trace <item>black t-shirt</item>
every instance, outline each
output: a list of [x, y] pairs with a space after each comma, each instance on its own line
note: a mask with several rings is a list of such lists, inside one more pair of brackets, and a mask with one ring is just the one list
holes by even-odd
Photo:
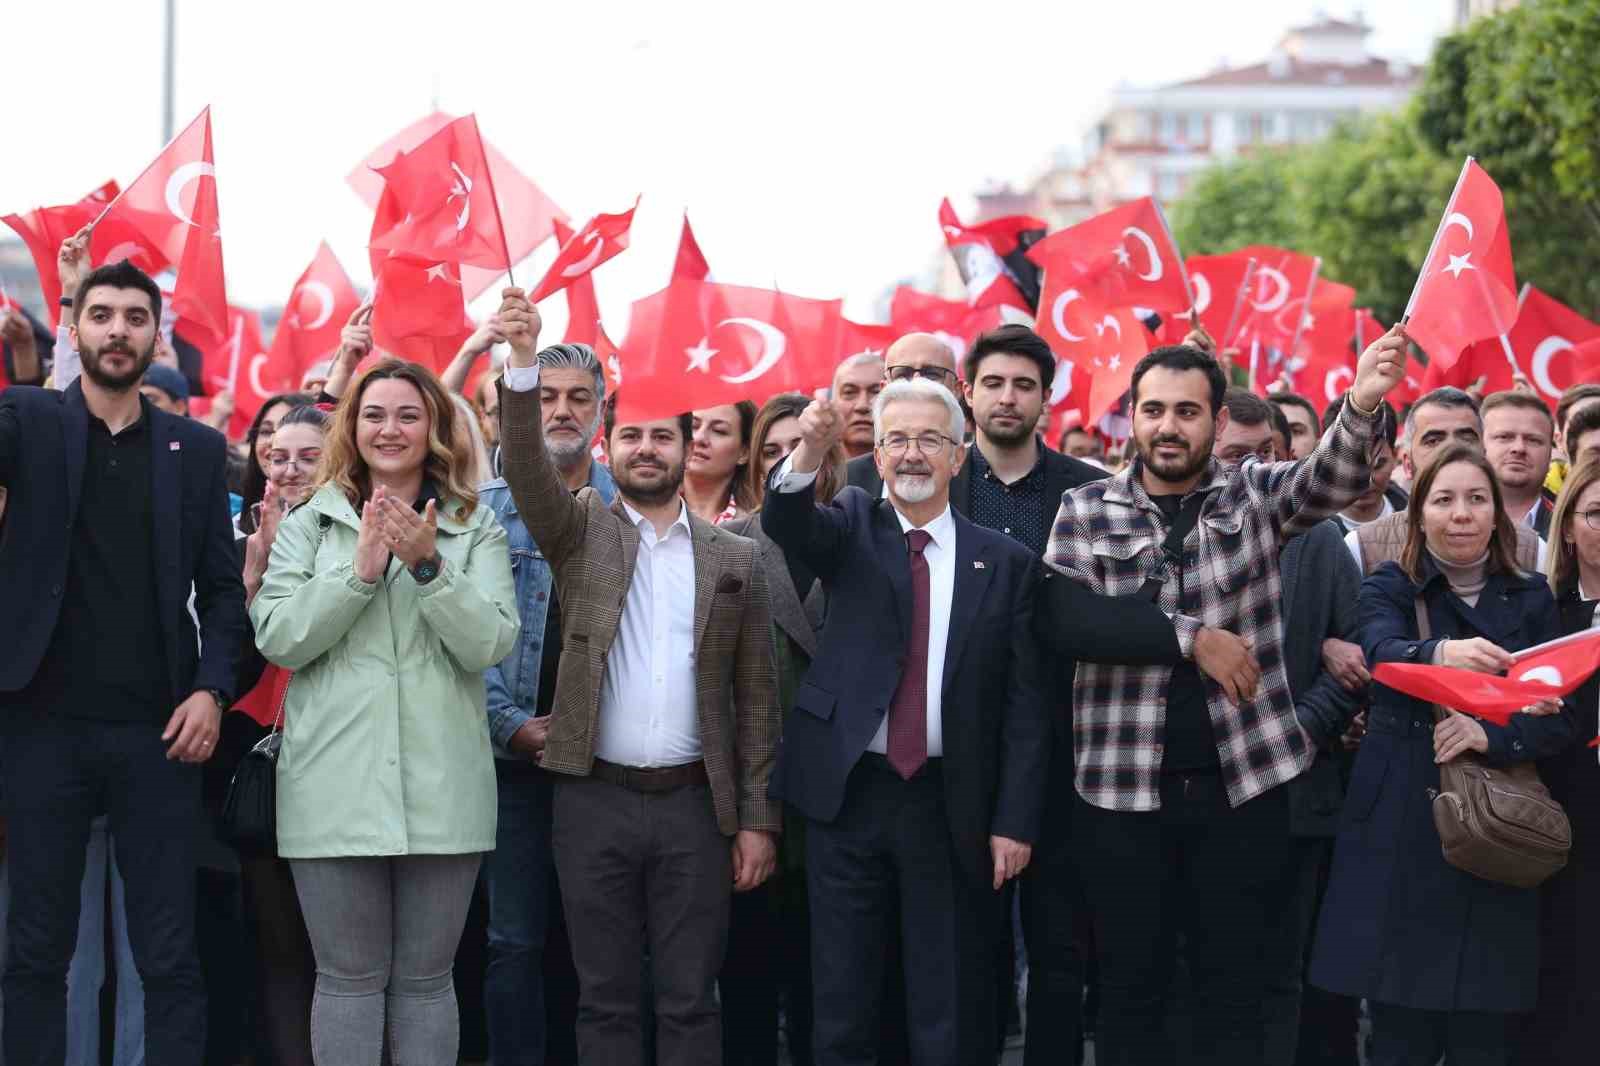
[[[1162, 772], [1219, 770], [1220, 760], [1208, 708], [1206, 689], [1199, 670], [1191, 659], [1173, 667], [1165, 715]], [[1182, 556], [1181, 544], [1197, 523], [1203, 495], [1191, 493], [1188, 497], [1172, 494], [1151, 496], [1167, 521], [1169, 532], [1163, 550], [1169, 546]], [[1174, 569], [1178, 572], [1180, 613], [1186, 608], [1190, 597], [1184, 583], [1194, 579], [1182, 572], [1189, 559], [1183, 558]]]

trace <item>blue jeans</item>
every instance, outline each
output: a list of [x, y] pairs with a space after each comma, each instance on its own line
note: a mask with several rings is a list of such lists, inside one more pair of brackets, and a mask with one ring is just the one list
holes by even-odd
[[485, 993], [490, 1051], [495, 1066], [541, 1066], [545, 1063], [546, 1023], [543, 961], [551, 899], [552, 859], [552, 781], [546, 772], [523, 760], [495, 759], [499, 802], [496, 850], [485, 858], [484, 870], [489, 900], [488, 953]]
[[81, 888], [77, 942], [67, 976], [67, 1066], [99, 1066], [101, 991], [106, 977], [105, 934], [107, 879], [109, 865], [112, 922], [115, 948], [116, 1004], [114, 1066], [144, 1066], [144, 988], [138, 975], [129, 938], [125, 885], [112, 852], [106, 816], [93, 821], [85, 858], [85, 871]]

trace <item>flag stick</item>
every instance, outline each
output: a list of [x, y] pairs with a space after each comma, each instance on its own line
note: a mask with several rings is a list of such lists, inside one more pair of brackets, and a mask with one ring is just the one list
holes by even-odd
[[1306, 297], [1291, 344], [1290, 351], [1286, 354], [1286, 359], [1292, 359], [1296, 350], [1307, 319], [1311, 314], [1311, 299], [1319, 278], [1321, 259], [1318, 255], [1314, 260]]
[[196, 118], [192, 121], [179, 133], [168, 141], [154, 159], [144, 168], [133, 182], [119, 190], [118, 195], [111, 200], [97, 217], [88, 225], [91, 232], [98, 224], [131, 188], [137, 185], [139, 181], [149, 172], [175, 142], [183, 136], [202, 118], [209, 118], [209, 103]]
[[1518, 663], [1538, 654], [1587, 639], [1594, 639], [1594, 629], [1586, 629], [1547, 641], [1511, 654], [1513, 664]]
[[1255, 272], [1256, 260], [1253, 256], [1248, 258], [1245, 272], [1236, 296], [1224, 336], [1218, 339], [1219, 351], [1237, 340], [1236, 331], [1243, 305], [1246, 299]]
[[1194, 311], [1195, 298], [1186, 265], [1160, 203], [1152, 198], [1157, 215], [1169, 244], [1173, 249], [1177, 257], [1177, 262], [1184, 285], [1194, 324], [1198, 324], [1198, 312]]
[[1404, 313], [1400, 321], [1401, 325], [1407, 324], [1417, 299], [1445, 227], [1445, 222], [1453, 211], [1458, 196], [1474, 157], [1469, 155], [1466, 159], [1448, 201], [1439, 225], [1436, 229]]
[[479, 142], [480, 154], [484, 160], [486, 178], [488, 182], [490, 197], [501, 239], [503, 254], [505, 258], [508, 280], [511, 286], [515, 286], [512, 261], [507, 237], [494, 184], [492, 164], [488, 155], [474, 114], [472, 118], [474, 133]]

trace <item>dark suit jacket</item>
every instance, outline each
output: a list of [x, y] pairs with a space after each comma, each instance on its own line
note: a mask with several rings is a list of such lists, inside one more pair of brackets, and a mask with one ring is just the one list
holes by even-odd
[[[573, 496], [562, 482], [543, 443], [538, 390], [515, 391], [502, 385], [502, 468], [520, 517], [554, 570], [560, 594], [562, 641], [554, 706], [542, 767], [555, 772], [584, 777], [591, 772], [598, 729], [599, 703], [607, 656], [616, 638], [638, 554], [639, 533], [624, 511], [621, 497], [609, 505], [592, 486]], [[767, 797], [767, 788], [780, 724], [765, 572], [756, 560], [756, 544], [689, 516], [695, 569], [694, 669], [699, 732], [718, 825], [727, 837], [742, 829], [781, 831], [781, 808]]]
[[[156, 589], [173, 706], [199, 689], [213, 688], [235, 696], [236, 670], [249, 634], [225, 482], [226, 443], [219, 433], [201, 424], [145, 405], [151, 447]], [[19, 386], [0, 392], [0, 483], [10, 490], [5, 522], [0, 532], [0, 629], [9, 645], [0, 659], [0, 692], [20, 691], [30, 683], [50, 642], [59, 616], [86, 460], [88, 413], [80, 384], [75, 383], [63, 392]], [[200, 625], [200, 651], [187, 604], [192, 589]]]
[[[1045, 457], [1045, 498], [1057, 502], [1065, 491], [1090, 481], [1108, 476], [1104, 470], [1049, 448], [1040, 441]], [[862, 488], [874, 500], [882, 495], [882, 481], [876, 469], [873, 454], [869, 452], [849, 461], [846, 466], [847, 484]], [[950, 495], [952, 508], [959, 514], [970, 515], [971, 485], [970, 449], [977, 445], [970, 445], [968, 458], [951, 482]], [[1054, 510], [1047, 506], [1047, 521], [1053, 526]]]
[[[911, 625], [911, 577], [904, 537], [891, 504], [848, 486], [830, 505], [818, 506], [811, 492], [768, 492], [761, 512], [763, 529], [787, 552], [795, 552], [819, 575], [829, 596], [829, 613], [814, 662], [786, 720], [772, 792], [811, 819], [826, 823], [839, 815], [847, 780], [883, 720], [899, 681]], [[1037, 647], [1031, 628], [1039, 564], [1022, 545], [956, 516], [955, 577], [941, 699], [945, 793], [951, 839], [960, 865], [973, 877], [986, 882], [992, 870], [987, 840], [991, 834], [1032, 842], [1038, 835], [1048, 750]]]

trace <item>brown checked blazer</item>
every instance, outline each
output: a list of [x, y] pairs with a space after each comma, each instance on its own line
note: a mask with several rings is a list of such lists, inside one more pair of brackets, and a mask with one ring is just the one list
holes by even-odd
[[[561, 600], [562, 640], [554, 708], [542, 765], [553, 772], [582, 776], [592, 769], [601, 691], [607, 656], [615, 639], [637, 556], [639, 537], [619, 499], [609, 507], [592, 488], [571, 496], [549, 457], [542, 438], [539, 391], [517, 392], [501, 385], [502, 471], [523, 522], [552, 566]], [[719, 829], [730, 836], [740, 829], [781, 831], [781, 805], [767, 796], [781, 725], [770, 633], [771, 615], [767, 583], [754, 542], [716, 528], [691, 514], [689, 518], [695, 570], [694, 663], [699, 731]]]

